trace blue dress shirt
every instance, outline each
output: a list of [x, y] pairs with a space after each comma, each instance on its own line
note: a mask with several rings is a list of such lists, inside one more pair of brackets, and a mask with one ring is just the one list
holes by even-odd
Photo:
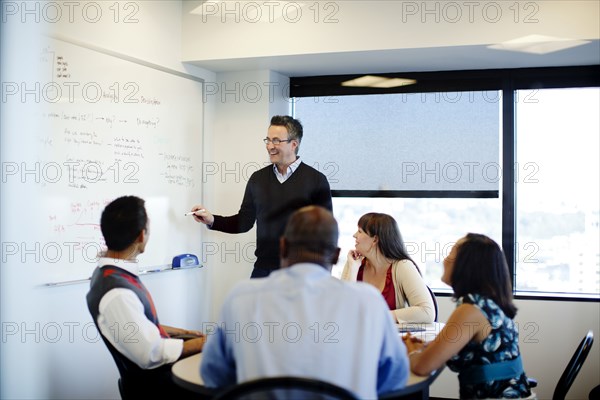
[[222, 387], [257, 378], [288, 375], [321, 379], [351, 390], [360, 398], [375, 398], [380, 394], [405, 387], [409, 372], [409, 363], [405, 348], [394, 325], [387, 306], [380, 293], [373, 287], [362, 282], [345, 282], [332, 277], [329, 271], [319, 265], [304, 263], [274, 271], [269, 277], [242, 282], [235, 287], [225, 300], [220, 322], [205, 330], [208, 340], [203, 349], [201, 373], [206, 387]]

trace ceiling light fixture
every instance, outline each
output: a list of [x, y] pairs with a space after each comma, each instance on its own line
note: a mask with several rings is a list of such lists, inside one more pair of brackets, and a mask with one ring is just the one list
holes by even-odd
[[541, 55], [571, 48], [590, 43], [589, 41], [560, 38], [534, 34], [488, 46], [491, 49], [513, 51], [522, 52]]
[[378, 76], [370, 75], [366, 75], [361, 77], [346, 81], [341, 83], [342, 86], [353, 87], [363, 87], [386, 88], [390, 88], [404, 86], [414, 84], [418, 81], [412, 79], [398, 78], [390, 78]]

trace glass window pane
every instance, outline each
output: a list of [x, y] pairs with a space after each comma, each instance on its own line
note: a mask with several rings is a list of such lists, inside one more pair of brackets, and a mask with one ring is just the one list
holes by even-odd
[[443, 258], [447, 255], [455, 241], [469, 232], [484, 233], [501, 244], [501, 199], [455, 199], [421, 198], [333, 198], [334, 214], [339, 224], [340, 234], [341, 259], [332, 271], [334, 276], [340, 276], [349, 250], [354, 249], [355, 240], [352, 235], [356, 232], [358, 219], [367, 212], [380, 212], [392, 215], [397, 222], [408, 252], [420, 269], [428, 285], [436, 289], [451, 289], [440, 281], [443, 270]]
[[517, 224], [516, 247], [517, 251], [516, 289], [522, 291], [588, 294], [597, 297], [600, 291], [599, 181], [600, 165], [599, 158], [600, 88], [570, 88], [562, 89], [519, 91], [517, 95], [516, 116], [517, 163], [514, 168], [518, 172], [516, 194]]
[[[301, 98], [295, 100], [295, 116], [301, 120], [307, 133], [299, 152], [304, 162], [326, 173], [333, 190], [366, 191], [380, 190], [419, 191], [500, 191], [502, 175], [500, 164], [500, 91], [484, 92], [428, 93]], [[340, 276], [349, 250], [354, 249], [354, 237], [359, 217], [368, 212], [380, 212], [392, 215], [397, 221], [408, 251], [421, 270], [428, 285], [437, 290], [451, 290], [440, 280], [443, 270], [443, 260], [456, 240], [470, 232], [485, 233], [501, 244], [501, 198], [417, 198], [396, 198], [334, 197], [334, 214], [340, 225], [341, 258], [333, 270], [333, 275]]]
[[310, 97], [294, 99], [295, 116], [300, 119], [307, 134], [300, 147], [299, 153], [303, 160], [327, 175], [333, 190], [361, 190], [368, 191], [391, 190], [399, 191], [416, 190], [446, 190], [465, 191], [499, 190], [501, 178], [499, 159], [500, 111], [500, 91], [478, 91], [474, 92], [455, 92], [319, 97]]

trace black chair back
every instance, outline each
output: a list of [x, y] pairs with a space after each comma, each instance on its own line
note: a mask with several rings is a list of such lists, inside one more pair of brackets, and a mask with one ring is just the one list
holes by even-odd
[[434, 317], [434, 322], [437, 322], [438, 320], [438, 305], [437, 300], [435, 295], [429, 286], [427, 286], [427, 288], [432, 298], [434, 305], [435, 316]]
[[593, 331], [590, 330], [580, 343], [558, 382], [553, 395], [553, 400], [564, 400], [579, 371], [581, 368], [589, 353], [593, 343]]
[[217, 393], [213, 400], [269, 399], [304, 399], [359, 400], [351, 391], [331, 383], [312, 378], [306, 378], [285, 376], [283, 377], [271, 377], [258, 379], [241, 383]]

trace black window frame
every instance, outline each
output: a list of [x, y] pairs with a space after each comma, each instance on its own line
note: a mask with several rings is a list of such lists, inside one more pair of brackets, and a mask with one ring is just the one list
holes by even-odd
[[[600, 65], [527, 68], [422, 72], [375, 73], [365, 74], [294, 77], [290, 78], [290, 98], [380, 94], [482, 91], [498, 90], [501, 94], [502, 120], [502, 245], [511, 274], [511, 281], [516, 299], [549, 300], [600, 302], [599, 298], [580, 297], [572, 295], [561, 296], [550, 293], [543, 295], [518, 294], [514, 287], [514, 279], [516, 275], [515, 249], [516, 229], [516, 186], [513, 166], [516, 160], [515, 111], [515, 93], [519, 90], [600, 87]], [[386, 197], [409, 198], [451, 198], [462, 197], [483, 198], [494, 197], [488, 191], [470, 192], [434, 191], [337, 191], [332, 192], [333, 197]], [[374, 75], [391, 78], [399, 78], [415, 80], [415, 84], [391, 88], [375, 88], [342, 86], [341, 83], [365, 75]], [[446, 293], [438, 293], [443, 296], [451, 296]]]

